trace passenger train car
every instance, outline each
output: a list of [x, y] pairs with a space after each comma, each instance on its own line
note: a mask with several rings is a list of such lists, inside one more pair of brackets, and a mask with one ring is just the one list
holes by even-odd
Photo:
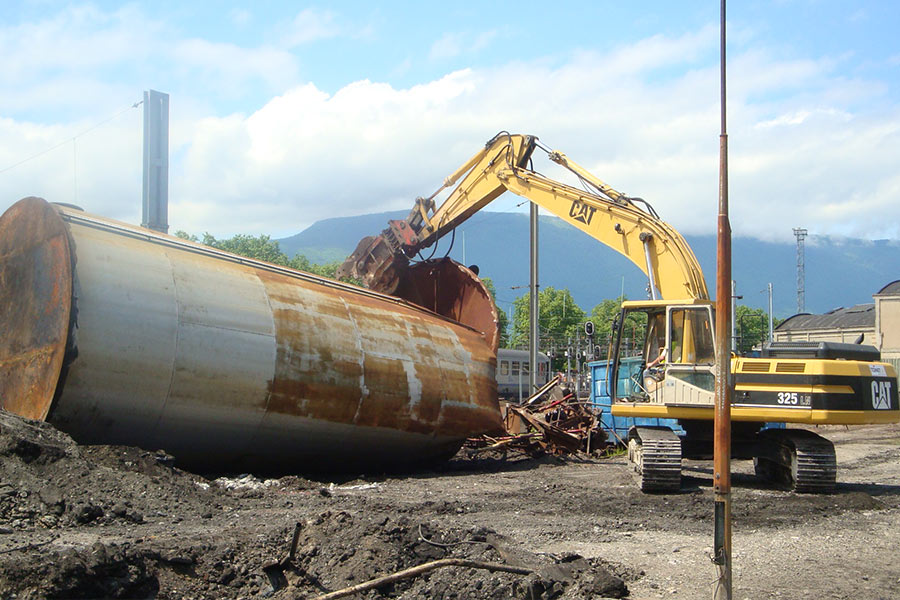
[[[529, 397], [530, 361], [529, 351], [500, 348], [497, 355], [497, 374], [498, 394], [501, 400], [518, 401]], [[537, 386], [542, 386], [549, 381], [550, 361], [546, 354], [538, 353]]]

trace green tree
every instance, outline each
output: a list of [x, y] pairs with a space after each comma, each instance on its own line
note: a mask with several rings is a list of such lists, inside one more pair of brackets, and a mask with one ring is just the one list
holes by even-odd
[[[201, 238], [178, 229], [174, 236], [190, 241], [199, 243], [228, 252], [242, 256], [275, 264], [329, 278], [336, 279], [336, 270], [340, 265], [339, 261], [321, 265], [313, 263], [304, 255], [298, 254], [291, 259], [281, 250], [278, 242], [270, 239], [268, 235], [253, 236], [244, 234], [238, 234], [228, 239], [220, 240], [205, 232]], [[347, 279], [352, 283], [360, 283], [351, 279]]]
[[[539, 290], [539, 333], [543, 349], [548, 350], [553, 347], [565, 348], [568, 338], [574, 338], [576, 330], [582, 328], [587, 314], [574, 301], [568, 289], [557, 290], [551, 286]], [[528, 345], [529, 333], [530, 294], [525, 294], [514, 301], [513, 329], [510, 343], [511, 347], [523, 347]]]
[[[735, 316], [735, 325], [737, 340], [736, 346], [739, 354], [751, 351], [753, 347], [763, 343], [768, 339], [768, 313], [761, 308], [752, 308], [739, 304], [736, 309]], [[782, 320], [775, 318], [773, 324], [776, 328]]]
[[611, 328], [613, 319], [619, 314], [623, 297], [615, 299], [607, 299], [593, 307], [590, 318], [594, 324], [595, 333], [594, 337], [597, 344], [602, 345], [608, 345], [611, 341], [613, 333]]
[[268, 235], [253, 236], [244, 234], [238, 234], [227, 240], [218, 240], [209, 233], [204, 233], [200, 243], [239, 255], [283, 266], [290, 266], [290, 259], [281, 250], [278, 242], [270, 239]]
[[[617, 333], [612, 330], [613, 319], [619, 315], [622, 303], [627, 299], [624, 295], [614, 299], [605, 299], [591, 310], [591, 319], [594, 323], [595, 332], [594, 341], [601, 348], [601, 352], [604, 356], [608, 348], [613, 342], [613, 336]], [[645, 334], [646, 322], [646, 317], [634, 311], [627, 316], [624, 329], [626, 337], [630, 339], [632, 346], [642, 343]]]
[[499, 347], [504, 348], [509, 347], [510, 336], [509, 335], [509, 320], [505, 310], [502, 310], [498, 305], [496, 299], [496, 288], [491, 278], [487, 277], [480, 278], [492, 297], [498, 317], [498, 325], [500, 337], [499, 342]]
[[[336, 271], [340, 266], [341, 263], [337, 261], [321, 265], [311, 262], [305, 255], [297, 254], [289, 262], [289, 266], [294, 269], [300, 270], [331, 279], [337, 279], [336, 275]], [[351, 283], [359, 284], [359, 281], [347, 279]]]
[[183, 230], [177, 230], [174, 234], [174, 236], [188, 241], [195, 242], [199, 242], [199, 238], [195, 235], [187, 233]]

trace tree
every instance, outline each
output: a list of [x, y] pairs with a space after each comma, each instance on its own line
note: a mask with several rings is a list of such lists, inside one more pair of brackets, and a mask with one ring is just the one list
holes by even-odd
[[[289, 261], [289, 266], [294, 269], [300, 270], [331, 279], [337, 279], [336, 272], [341, 263], [337, 261], [321, 265], [311, 262], [305, 255], [297, 254], [294, 258]], [[360, 281], [350, 278], [346, 278], [341, 280], [359, 285]]]
[[[736, 346], [739, 354], [749, 352], [756, 346], [768, 340], [768, 313], [761, 308], [750, 308], [744, 305], [738, 305], [735, 314], [735, 322], [737, 341]], [[773, 326], [777, 326], [782, 320], [774, 319]]]
[[[279, 241], [271, 240], [268, 235], [253, 236], [244, 234], [238, 234], [229, 239], [219, 240], [209, 233], [204, 233], [202, 239], [181, 230], [177, 230], [175, 236], [190, 241], [199, 243], [228, 252], [249, 258], [255, 259], [303, 271], [324, 277], [336, 279], [336, 270], [340, 266], [340, 262], [334, 262], [323, 265], [312, 263], [305, 255], [298, 254], [290, 259], [280, 248]], [[352, 283], [360, 283], [351, 279], [347, 279]]]
[[270, 239], [268, 235], [253, 236], [244, 234], [238, 234], [227, 240], [218, 240], [209, 233], [204, 233], [201, 243], [232, 253], [284, 266], [289, 266], [290, 260], [281, 250], [278, 242]]
[[599, 345], [607, 345], [611, 342], [613, 333], [611, 328], [613, 319], [619, 314], [622, 302], [625, 297], [620, 297], [616, 299], [608, 299], [604, 300], [593, 308], [591, 312], [591, 319], [594, 324], [595, 331], [594, 340]]
[[510, 336], [509, 335], [509, 320], [505, 310], [503, 310], [497, 305], [496, 296], [496, 288], [491, 278], [487, 277], [480, 278], [488, 291], [494, 303], [494, 306], [498, 316], [499, 340], [499, 347], [505, 348], [509, 347]]
[[[620, 313], [621, 305], [627, 298], [623, 295], [615, 299], [606, 299], [592, 309], [591, 319], [594, 323], [595, 329], [594, 342], [599, 346], [607, 348], [612, 344], [616, 332], [612, 331], [612, 325], [615, 318]], [[624, 328], [624, 336], [630, 340], [630, 347], [634, 348], [643, 342], [646, 326], [646, 317], [639, 312], [633, 312], [628, 315]]]
[[[574, 337], [576, 331], [583, 326], [586, 314], [574, 301], [568, 289], [558, 290], [552, 287], [547, 287], [539, 291], [539, 334], [543, 348], [548, 350], [553, 347], [566, 348], [568, 338]], [[509, 344], [513, 347], [527, 346], [529, 342], [529, 332], [530, 294], [526, 294], [514, 300], [513, 333]]]

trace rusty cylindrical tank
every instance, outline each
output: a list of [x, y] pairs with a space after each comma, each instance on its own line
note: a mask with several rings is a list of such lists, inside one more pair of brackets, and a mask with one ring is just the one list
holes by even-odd
[[[430, 312], [403, 300], [221, 251], [27, 197], [0, 216], [0, 396], [3, 408], [30, 418], [47, 420], [82, 443], [125, 444], [167, 451], [186, 467], [208, 470], [302, 471], [327, 469], [388, 468], [451, 454], [465, 437], [500, 426], [495, 384], [496, 314], [480, 281], [464, 267], [447, 261], [420, 267], [413, 292], [457, 320]], [[458, 323], [474, 315], [482, 330]]]

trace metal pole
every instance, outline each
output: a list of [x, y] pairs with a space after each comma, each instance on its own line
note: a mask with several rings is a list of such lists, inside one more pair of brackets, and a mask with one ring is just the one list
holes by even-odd
[[768, 329], [769, 327], [768, 336], [768, 340], [770, 344], [774, 341], [773, 314], [773, 285], [770, 281], [768, 284]]
[[536, 369], [539, 346], [539, 305], [538, 252], [538, 206], [531, 202], [530, 223], [530, 329], [529, 349], [530, 353], [529, 388], [529, 397], [537, 388], [537, 378]]
[[567, 365], [566, 370], [567, 385], [571, 376], [571, 365], [572, 345], [571, 336], [567, 340], [566, 361]]
[[524, 366], [520, 361], [517, 379], [518, 383], [518, 397], [519, 405], [521, 405], [523, 400], [522, 372]]
[[581, 359], [580, 331], [576, 331], [576, 339], [575, 376], [575, 395], [576, 399], [580, 396], [580, 391]]
[[736, 283], [733, 279], [731, 282], [731, 308], [732, 310], [730, 323], [731, 327], [731, 352], [737, 352], [736, 341], [736, 325], [737, 301], [738, 297], [736, 294]]
[[720, 45], [721, 107], [718, 232], [717, 255], [716, 316], [716, 344], [714, 442], [714, 561], [717, 566], [718, 578], [714, 593], [714, 600], [732, 600], [732, 557], [730, 456], [731, 452], [731, 395], [730, 358], [728, 334], [731, 318], [730, 286], [731, 278], [731, 231], [729, 217], [726, 112], [726, 72], [725, 68], [726, 30], [726, 0], [721, 0]]

